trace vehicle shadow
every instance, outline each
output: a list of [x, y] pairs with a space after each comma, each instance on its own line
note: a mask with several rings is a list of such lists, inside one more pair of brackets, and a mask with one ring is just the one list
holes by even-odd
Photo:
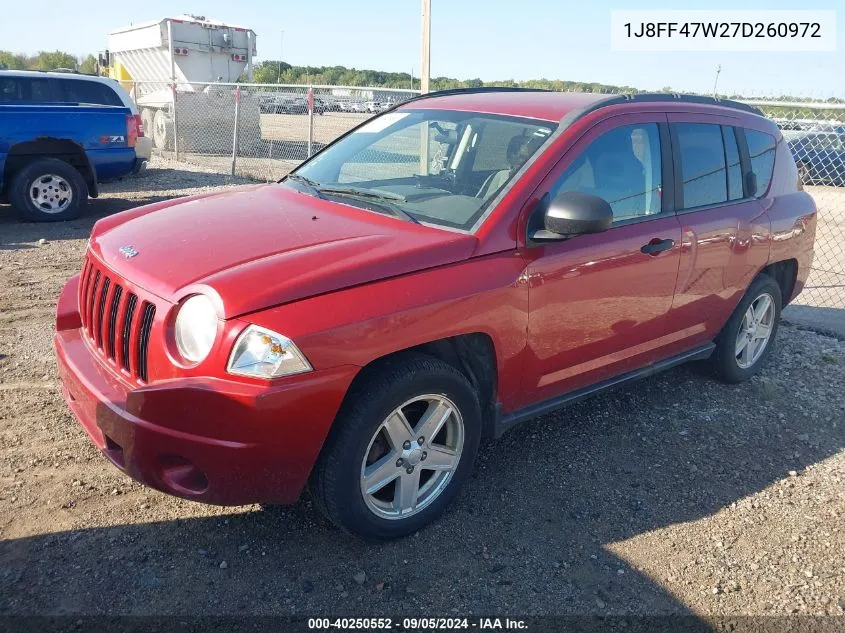
[[23, 222], [9, 205], [0, 206], [0, 251], [34, 248], [33, 244], [40, 240], [53, 241], [87, 239], [95, 222], [101, 218], [145, 204], [149, 204], [174, 197], [172, 196], [151, 195], [140, 198], [105, 198], [91, 199], [82, 215], [77, 219], [61, 222]]
[[[808, 329], [831, 336], [845, 341], [845, 308], [822, 307], [807, 305], [791, 304], [783, 310], [783, 320], [800, 328]], [[845, 284], [840, 289], [841, 294], [845, 297]]]
[[[529, 422], [481, 449], [475, 471], [463, 494], [440, 520], [412, 537], [392, 542], [366, 543], [337, 531], [315, 513], [306, 497], [293, 507], [260, 511], [253, 506], [229, 515], [148, 521], [142, 508], [135, 523], [10, 539], [0, 543], [0, 613], [374, 615], [378, 614], [455, 615], [486, 614], [689, 614], [691, 610], [656, 578], [614, 553], [615, 544], [661, 529], [707, 517], [843, 449], [843, 432], [805, 416], [801, 401], [764, 376], [747, 385], [729, 386], [711, 381], [687, 366]], [[685, 543], [686, 550], [712, 552], [712, 543]], [[753, 412], [725, 402], [753, 401]], [[189, 516], [192, 503], [179, 512]]]

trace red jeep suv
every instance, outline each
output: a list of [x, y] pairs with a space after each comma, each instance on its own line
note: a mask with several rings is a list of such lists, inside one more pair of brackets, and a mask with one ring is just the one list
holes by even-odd
[[363, 123], [303, 164], [281, 182], [156, 203], [102, 219], [94, 227], [82, 272], [68, 282], [59, 299], [55, 342], [65, 400], [94, 442], [119, 469], [160, 491], [212, 504], [290, 503], [308, 482], [317, 505], [333, 523], [359, 536], [389, 538], [414, 532], [442, 512], [469, 476], [481, 437], [497, 437], [515, 424], [613, 386], [689, 361], [705, 361], [726, 382], [742, 382], [758, 372], [772, 350], [781, 308], [802, 290], [811, 264], [816, 221], [814, 201], [800, 186], [794, 161], [776, 125], [746, 105], [700, 97], [643, 94], [619, 96], [497, 89], [429, 93]]

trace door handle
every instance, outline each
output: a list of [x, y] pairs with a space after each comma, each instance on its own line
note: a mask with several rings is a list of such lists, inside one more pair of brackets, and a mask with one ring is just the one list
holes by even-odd
[[674, 240], [670, 239], [666, 239], [654, 238], [640, 249], [642, 253], [653, 256], [657, 255], [664, 251], [671, 249], [675, 244]]

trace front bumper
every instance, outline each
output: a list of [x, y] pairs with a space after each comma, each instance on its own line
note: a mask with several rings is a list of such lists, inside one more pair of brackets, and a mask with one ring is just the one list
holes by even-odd
[[258, 502], [291, 503], [297, 499], [306, 482], [343, 397], [358, 368], [346, 366], [294, 376], [274, 384], [209, 377], [180, 378], [142, 386], [134, 385], [93, 349], [80, 327], [77, 305], [78, 276], [70, 280], [62, 292], [57, 311], [57, 329], [54, 339], [62, 391], [68, 406], [96, 446], [117, 467], [144, 484], [170, 494], [211, 504], [238, 505]]

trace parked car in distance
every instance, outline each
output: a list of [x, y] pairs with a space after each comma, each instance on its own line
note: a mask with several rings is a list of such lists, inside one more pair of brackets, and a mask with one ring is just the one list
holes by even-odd
[[813, 185], [845, 186], [845, 134], [834, 132], [808, 132], [789, 138], [789, 147], [795, 159], [802, 184]]
[[771, 354], [782, 308], [803, 290], [811, 265], [816, 224], [814, 199], [799, 187], [795, 163], [776, 125], [742, 103], [665, 94], [607, 95], [477, 88], [427, 94], [362, 124], [301, 165], [282, 182], [159, 202], [98, 220], [80, 273], [69, 280], [59, 297], [54, 342], [65, 401], [95, 444], [114, 465], [149, 486], [180, 497], [216, 504], [293, 503], [308, 484], [317, 507], [343, 530], [368, 538], [394, 538], [417, 531], [443, 512], [469, 477], [481, 437], [498, 437], [516, 424], [629, 381], [690, 361], [701, 361], [725, 382], [740, 383], [758, 373]]
[[[97, 197], [99, 181], [122, 177], [135, 171], [138, 161], [135, 149], [141, 130], [138, 116], [124, 106], [92, 106], [25, 103], [12, 105], [0, 102], [0, 200], [8, 200], [23, 219], [34, 221], [57, 221], [75, 218], [86, 205], [88, 197]], [[5, 84], [0, 76], [0, 88]]]
[[144, 130], [137, 107], [126, 90], [115, 80], [102, 77], [72, 72], [52, 72], [9, 70], [0, 70], [0, 104], [29, 104], [42, 103], [122, 106], [129, 109], [138, 119], [138, 137], [134, 148], [136, 156], [135, 172], [143, 170], [151, 157], [152, 145], [151, 130]]

